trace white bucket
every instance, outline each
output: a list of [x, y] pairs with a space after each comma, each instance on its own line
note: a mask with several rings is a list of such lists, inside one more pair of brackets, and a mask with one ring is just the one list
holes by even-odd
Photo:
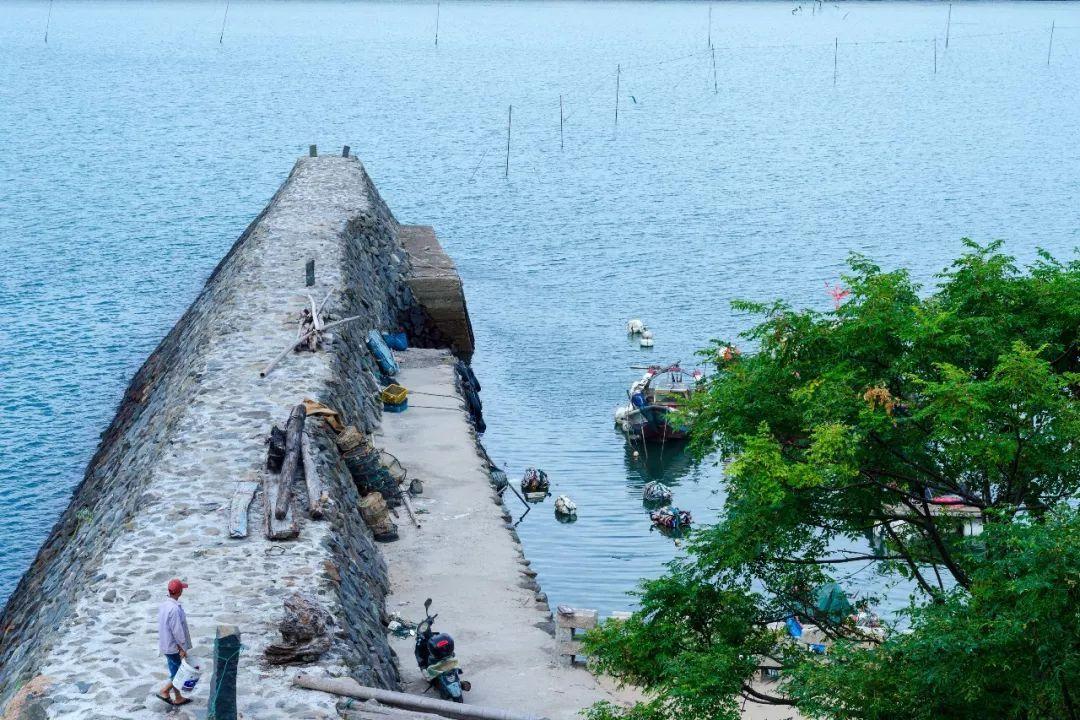
[[188, 695], [193, 691], [201, 675], [200, 666], [195, 658], [189, 655], [182, 659], [180, 668], [174, 676], [172, 681], [173, 687], [179, 691], [182, 695]]

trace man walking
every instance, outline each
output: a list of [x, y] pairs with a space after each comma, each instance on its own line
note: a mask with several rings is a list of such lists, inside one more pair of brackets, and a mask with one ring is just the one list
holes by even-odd
[[168, 582], [168, 597], [160, 604], [158, 615], [159, 650], [167, 660], [170, 681], [157, 695], [162, 701], [175, 706], [187, 704], [191, 699], [184, 698], [172, 684], [172, 680], [191, 647], [191, 640], [184, 610], [179, 601], [183, 591], [188, 585], [175, 578]]

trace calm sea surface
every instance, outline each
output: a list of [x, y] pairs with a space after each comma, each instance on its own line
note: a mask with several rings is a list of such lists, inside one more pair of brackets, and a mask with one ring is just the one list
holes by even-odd
[[[611, 414], [643, 362], [687, 361], [712, 337], [730, 338], [750, 321], [728, 309], [732, 298], [779, 299], [826, 308], [825, 282], [835, 282], [850, 251], [866, 252], [887, 266], [906, 265], [927, 282], [960, 250], [959, 237], [1002, 238], [1024, 260], [1040, 246], [1064, 257], [1080, 244], [1080, 7], [1066, 3], [954, 3], [947, 50], [945, 3], [717, 3], [712, 10], [711, 42], [707, 3], [445, 2], [438, 12], [434, 3], [231, 2], [221, 40], [225, 2], [54, 2], [5, 2], [0, 7], [0, 445], [0, 601], [9, 594], [71, 494], [132, 373], [190, 303], [215, 264], [312, 142], [333, 153], [350, 144], [401, 221], [431, 223], [462, 269], [478, 341], [475, 368], [484, 385], [488, 451], [517, 480], [526, 465], [539, 465], [581, 508], [578, 522], [556, 524], [549, 500], [526, 517], [519, 530], [551, 601], [619, 610], [639, 577], [657, 574], [678, 548], [650, 529], [639, 499], [643, 482], [661, 476], [700, 522], [714, 519], [722, 503], [718, 467], [693, 465], [670, 448], [646, 466], [612, 429]], [[642, 352], [623, 333], [630, 317], [641, 317], [656, 333], [656, 348]], [[514, 106], [508, 175], [505, 179], [507, 113]], [[560, 95], [567, 119], [560, 143]]]

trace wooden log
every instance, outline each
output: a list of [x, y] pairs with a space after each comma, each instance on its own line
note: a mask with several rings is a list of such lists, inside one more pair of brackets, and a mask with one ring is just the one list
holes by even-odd
[[421, 528], [421, 524], [416, 515], [409, 496], [407, 492], [401, 493], [401, 498], [409, 516], [416, 528]]
[[312, 320], [315, 330], [321, 332], [323, 329], [323, 322], [320, 316], [320, 312], [321, 306], [316, 305], [314, 298], [308, 293], [307, 297], [310, 303], [312, 316]]
[[309, 287], [315, 285], [315, 263], [314, 259], [308, 259], [305, 266], [305, 284]]
[[309, 504], [309, 516], [314, 519], [319, 519], [323, 518], [322, 499], [322, 491], [321, 482], [317, 470], [316, 462], [311, 440], [308, 434], [304, 433], [301, 439], [302, 459]]
[[375, 700], [386, 705], [422, 712], [431, 713], [459, 720], [547, 720], [547, 718], [510, 711], [452, 702], [444, 700], [363, 686], [351, 678], [318, 678], [300, 673], [293, 681], [296, 686], [364, 700]]
[[236, 686], [237, 672], [241, 647], [240, 632], [236, 626], [226, 625], [218, 625], [214, 646], [214, 669], [210, 696], [208, 702], [207, 720], [237, 720]]
[[277, 520], [285, 520], [291, 501], [291, 491], [294, 479], [300, 466], [303, 429], [306, 411], [303, 404], [298, 404], [292, 410], [286, 428], [286, 435], [285, 456], [279, 476], [280, 486], [274, 505], [274, 515]]
[[248, 536], [248, 513], [250, 505], [258, 488], [258, 483], [253, 481], [237, 482], [230, 506], [229, 534], [230, 538], [243, 538]]
[[272, 540], [284, 540], [296, 538], [299, 534], [299, 527], [295, 520], [293, 508], [290, 502], [285, 520], [276, 520], [274, 509], [280, 486], [279, 473], [273, 473], [267, 470], [264, 475], [263, 483], [264, 515], [266, 523], [266, 537]]
[[[305, 341], [317, 331], [313, 328], [304, 334], [272, 360], [260, 373], [260, 377], [266, 377], [273, 369], [287, 354]], [[328, 330], [332, 328], [361, 318], [361, 316], [351, 316], [351, 317], [325, 324], [322, 330]]]

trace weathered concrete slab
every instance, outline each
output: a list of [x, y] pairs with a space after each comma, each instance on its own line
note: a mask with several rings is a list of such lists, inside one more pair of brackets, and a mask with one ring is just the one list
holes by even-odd
[[[417, 393], [415, 405], [400, 414], [386, 414], [375, 439], [406, 466], [410, 478], [420, 478], [424, 485], [423, 494], [413, 500], [423, 524], [420, 530], [402, 522], [400, 540], [382, 548], [390, 569], [391, 585], [388, 607], [412, 622], [423, 618], [423, 599], [433, 597], [433, 611], [439, 613], [435, 628], [454, 636], [456, 653], [473, 688], [465, 702], [550, 717], [554, 720], [577, 720], [581, 709], [599, 700], [620, 701], [632, 696], [616, 691], [611, 682], [597, 679], [586, 670], [557, 666], [554, 639], [544, 628], [550, 621], [549, 608], [531, 585], [522, 549], [505, 524], [501, 505], [491, 486], [484, 459], [479, 454], [467, 411], [456, 389], [453, 359], [446, 353], [413, 350], [400, 354], [399, 382]], [[423, 693], [427, 685], [411, 659], [413, 638], [392, 638], [393, 647], [402, 659], [402, 679], [408, 692]]]
[[430, 322], [449, 340], [456, 355], [466, 361], [470, 360], [475, 348], [475, 340], [467, 308], [462, 282], [453, 261], [445, 252], [438, 240], [432, 227], [420, 225], [401, 225], [398, 230], [398, 237], [409, 256], [412, 269], [407, 281], [415, 297], [427, 314]]

